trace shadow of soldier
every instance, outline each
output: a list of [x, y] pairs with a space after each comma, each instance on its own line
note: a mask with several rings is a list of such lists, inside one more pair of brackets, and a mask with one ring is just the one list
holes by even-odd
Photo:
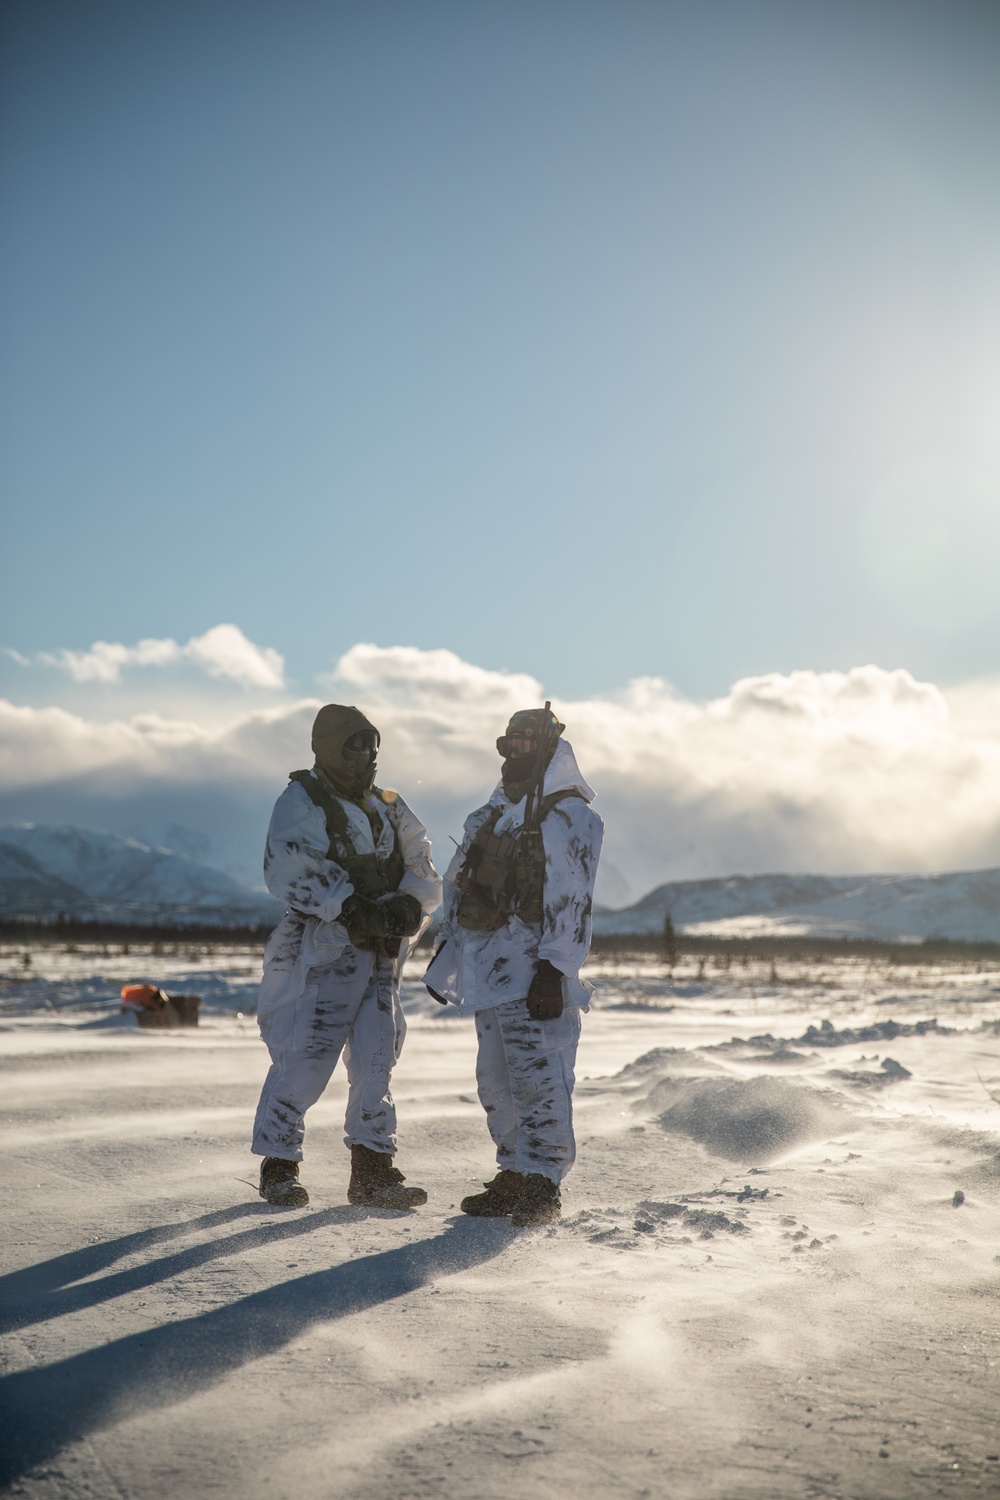
[[[207, 1313], [134, 1334], [36, 1370], [21, 1371], [0, 1379], [0, 1422], [6, 1435], [0, 1466], [0, 1483], [9, 1484], [34, 1466], [50, 1460], [70, 1442], [147, 1411], [183, 1401], [246, 1364], [280, 1350], [313, 1323], [343, 1317], [409, 1294], [434, 1278], [470, 1268], [497, 1256], [516, 1234], [507, 1221], [461, 1219], [435, 1237], [296, 1278]], [[329, 1215], [312, 1215], [312, 1228]]]
[[[296, 1237], [319, 1228], [353, 1222], [370, 1215], [370, 1211], [344, 1206], [292, 1216], [259, 1203], [247, 1203], [172, 1225], [157, 1226], [65, 1254], [0, 1278], [0, 1334], [21, 1329], [143, 1289], [217, 1259]], [[253, 1227], [191, 1245], [139, 1265], [93, 1280], [84, 1280], [119, 1260], [170, 1239], [244, 1219], [255, 1220]]]

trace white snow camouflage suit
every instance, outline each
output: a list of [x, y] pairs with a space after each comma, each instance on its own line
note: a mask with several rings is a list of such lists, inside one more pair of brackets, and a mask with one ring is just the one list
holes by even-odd
[[[269, 827], [263, 869], [268, 890], [290, 907], [267, 942], [258, 1007], [259, 1030], [273, 1060], [258, 1105], [251, 1151], [261, 1156], [301, 1161], [305, 1111], [323, 1095], [342, 1050], [346, 1051], [349, 1090], [344, 1143], [394, 1155], [396, 1118], [388, 1080], [406, 1034], [398, 983], [401, 966], [420, 933], [404, 939], [397, 960], [354, 947], [338, 916], [353, 887], [344, 869], [328, 857], [329, 837], [323, 811], [294, 780], [277, 800]], [[367, 799], [378, 811], [382, 826], [376, 843], [368, 816], [356, 803], [340, 798], [357, 853], [389, 855], [396, 831], [405, 868], [398, 890], [418, 899], [424, 915], [421, 932], [440, 901], [441, 879], [433, 867], [425, 827], [396, 793], [385, 791]]]
[[[582, 776], [570, 743], [560, 738], [545, 773], [543, 796], [562, 791], [578, 792], [555, 803], [540, 827], [545, 856], [542, 924], [530, 926], [515, 915], [495, 932], [470, 931], [456, 922], [460, 891], [456, 882], [477, 831], [498, 805], [504, 809], [494, 829], [498, 836], [523, 826], [525, 797], [512, 804], [499, 783], [488, 802], [467, 818], [462, 843], [445, 873], [443, 941], [425, 975], [427, 985], [466, 1014], [474, 1014], [478, 1037], [477, 1086], [495, 1148], [498, 1166], [525, 1174], [539, 1173], [559, 1184], [575, 1162], [572, 1103], [581, 1010], [587, 1010], [590, 988], [579, 976], [590, 947], [593, 891], [603, 836], [603, 820], [589, 805], [595, 794]], [[534, 1021], [525, 1002], [537, 959], [546, 959], [562, 973], [563, 1013], [557, 1020]]]

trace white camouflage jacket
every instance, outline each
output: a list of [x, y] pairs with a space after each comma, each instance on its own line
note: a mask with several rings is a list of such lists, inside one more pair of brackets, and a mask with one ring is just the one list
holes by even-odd
[[546, 772], [542, 795], [572, 790], [581, 794], [558, 802], [544, 819], [541, 828], [545, 859], [542, 926], [526, 924], [516, 915], [494, 933], [468, 931], [455, 921], [460, 892], [456, 882], [475, 834], [497, 805], [505, 808], [494, 829], [497, 836], [523, 826], [525, 798], [512, 805], [499, 782], [488, 803], [474, 811], [466, 820], [462, 842], [444, 876], [442, 943], [425, 976], [425, 982], [443, 998], [458, 1005], [463, 1012], [473, 1012], [526, 996], [538, 959], [548, 959], [563, 975], [563, 1002], [587, 1009], [591, 986], [578, 977], [590, 947], [593, 891], [604, 831], [603, 819], [588, 805], [596, 795], [581, 774], [570, 743], [560, 739]]
[[[264, 861], [264, 879], [270, 893], [290, 907], [266, 944], [263, 977], [258, 1003], [258, 1018], [300, 998], [307, 988], [309, 970], [333, 962], [349, 943], [347, 929], [337, 920], [343, 905], [354, 889], [344, 869], [328, 857], [329, 840], [324, 813], [297, 782], [292, 781], [278, 799], [269, 824]], [[366, 812], [352, 802], [341, 799], [349, 824], [352, 841], [358, 853], [391, 854], [395, 829], [405, 869], [398, 891], [417, 897], [424, 915], [421, 932], [439, 904], [442, 881], [433, 866], [426, 828], [397, 793], [386, 790], [373, 802], [383, 823], [376, 843]], [[419, 932], [403, 941], [398, 968], [419, 936]]]

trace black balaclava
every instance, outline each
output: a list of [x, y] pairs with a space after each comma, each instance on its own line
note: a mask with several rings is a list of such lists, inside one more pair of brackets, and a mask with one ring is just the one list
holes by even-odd
[[[512, 803], [518, 802], [528, 792], [540, 769], [543, 775], [545, 767], [538, 767], [539, 748], [537, 744], [535, 750], [528, 754], [516, 757], [510, 756], [503, 760], [501, 771], [504, 793]], [[543, 708], [516, 712], [511, 716], [506, 733], [523, 735], [539, 741], [548, 721], [548, 731], [551, 737], [545, 764], [547, 768], [557, 742], [565, 727]]]
[[[312, 731], [312, 746], [316, 759], [316, 766], [330, 783], [337, 794], [354, 801], [361, 801], [370, 793], [374, 784], [377, 750], [380, 738], [377, 730], [355, 706], [329, 704], [321, 708], [315, 719]], [[374, 734], [375, 748], [368, 764], [360, 775], [344, 757], [344, 745], [357, 733]]]

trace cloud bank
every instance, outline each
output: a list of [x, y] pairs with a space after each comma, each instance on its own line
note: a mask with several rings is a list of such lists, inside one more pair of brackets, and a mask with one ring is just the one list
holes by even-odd
[[64, 649], [54, 653], [40, 652], [32, 659], [10, 649], [7, 654], [24, 666], [40, 665], [63, 669], [75, 682], [113, 684], [120, 682], [123, 670], [192, 665], [214, 679], [227, 679], [249, 687], [278, 689], [284, 686], [284, 660], [276, 650], [255, 646], [235, 624], [220, 624], [182, 645], [170, 638], [141, 640], [134, 646], [96, 640], [85, 653]]
[[[973, 682], [949, 694], [902, 671], [864, 665], [846, 673], [803, 671], [741, 679], [725, 697], [704, 703], [683, 698], [661, 679], [635, 679], [618, 694], [576, 702], [554, 698], [607, 823], [605, 901], [626, 900], [667, 879], [781, 870], [835, 873], [929, 871], [1000, 864], [1000, 686]], [[51, 818], [47, 808], [86, 824], [142, 830], [144, 811], [156, 806], [158, 819], [203, 830], [230, 853], [229, 868], [256, 868], [269, 807], [290, 770], [309, 763], [309, 728], [317, 705], [327, 699], [355, 702], [377, 723], [384, 737], [379, 780], [398, 787], [428, 822], [442, 865], [467, 811], [487, 797], [499, 769], [493, 743], [512, 710], [542, 702], [548, 691], [530, 676], [485, 670], [448, 651], [358, 644], [340, 658], [319, 696], [236, 717], [223, 728], [149, 713], [104, 724], [55, 708], [27, 708], [0, 701], [0, 817]], [[272, 657], [235, 632], [251, 651], [265, 664]], [[199, 641], [226, 640], [218, 626]]]

